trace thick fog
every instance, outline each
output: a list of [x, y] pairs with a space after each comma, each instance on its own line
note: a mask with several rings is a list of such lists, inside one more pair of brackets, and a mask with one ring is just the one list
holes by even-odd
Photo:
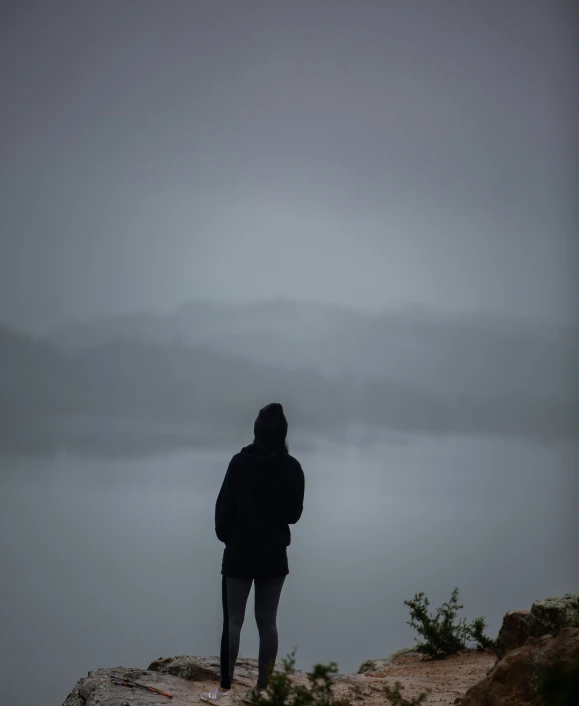
[[[84, 2], [10, 0], [0, 3], [0, 560], [0, 605], [7, 607], [0, 637], [0, 683], [10, 704], [60, 703], [87, 670], [119, 665], [143, 667], [162, 654], [218, 655], [221, 625], [221, 558], [223, 547], [214, 535], [214, 505], [230, 456], [251, 441], [255, 414], [266, 402], [282, 401], [289, 423], [289, 446], [305, 469], [304, 513], [293, 534], [279, 616], [280, 659], [296, 646], [299, 669], [336, 659], [343, 672], [414, 642], [403, 601], [424, 590], [436, 608], [458, 584], [469, 619], [484, 614], [493, 638], [507, 609], [528, 608], [533, 600], [577, 590], [579, 385], [578, 268], [576, 193], [576, 25], [571, 1], [377, 1], [207, 2], [137, 0]], [[249, 603], [240, 654], [256, 657], [258, 641]]]
[[573, 2], [540, 0], [483, 2], [321, 1], [220, 3], [153, 0], [87, 3], [54, 1], [50, 3], [3, 2], [0, 10], [1, 172], [0, 320], [42, 332], [71, 318], [137, 311], [169, 311], [193, 297], [236, 303], [280, 295], [380, 310], [415, 304], [453, 312], [487, 312], [574, 322], [577, 264], [575, 164], [576, 66]]

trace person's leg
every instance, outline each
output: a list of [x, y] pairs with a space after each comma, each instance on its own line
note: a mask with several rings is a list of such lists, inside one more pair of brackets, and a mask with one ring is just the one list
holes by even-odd
[[267, 579], [255, 579], [255, 616], [259, 633], [258, 679], [257, 688], [262, 689], [267, 688], [269, 677], [274, 667], [278, 649], [278, 634], [276, 620], [279, 601], [285, 576]]
[[222, 579], [222, 601], [224, 618], [220, 654], [220, 686], [222, 690], [230, 690], [234, 670], [239, 650], [241, 629], [243, 625], [246, 605], [253, 580], [224, 577]]

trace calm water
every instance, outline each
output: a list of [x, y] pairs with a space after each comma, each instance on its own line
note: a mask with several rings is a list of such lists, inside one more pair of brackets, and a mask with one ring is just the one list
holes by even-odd
[[[297, 646], [297, 667], [308, 669], [316, 662], [336, 661], [343, 672], [353, 672], [367, 658], [383, 656], [414, 641], [404, 600], [423, 590], [436, 608], [458, 584], [467, 619], [485, 615], [494, 636], [507, 609], [528, 607], [534, 599], [579, 589], [577, 505], [577, 446], [546, 447], [518, 440], [414, 437], [367, 444], [317, 442], [298, 455], [307, 477], [303, 518], [294, 529], [289, 555], [290, 568], [279, 610], [280, 659]], [[62, 453], [45, 458], [10, 457], [0, 460], [0, 545], [2, 628], [0, 635], [0, 675], [3, 703], [19, 706], [61, 704], [78, 679], [94, 668], [119, 665], [145, 667], [160, 655], [218, 655], [222, 620], [220, 563], [223, 546], [213, 534], [214, 503], [231, 453], [207, 450], [167, 453], [138, 460], [91, 457]], [[242, 637], [241, 656], [256, 656], [258, 643], [251, 592]]]

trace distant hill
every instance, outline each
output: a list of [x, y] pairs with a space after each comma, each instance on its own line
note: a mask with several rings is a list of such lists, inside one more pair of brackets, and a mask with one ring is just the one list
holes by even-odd
[[293, 370], [308, 368], [330, 375], [350, 375], [358, 379], [369, 377], [415, 386], [453, 399], [464, 395], [486, 398], [502, 394], [520, 394], [572, 401], [579, 382], [576, 362], [579, 358], [579, 338], [577, 330], [494, 316], [461, 317], [447, 316], [424, 309], [392, 311], [374, 315], [335, 305], [300, 302], [278, 298], [252, 304], [227, 305], [203, 301], [189, 302], [170, 315], [134, 314], [72, 324], [53, 332], [49, 338], [56, 347], [70, 351], [123, 337], [166, 344], [179, 340], [188, 345], [205, 347], [220, 353], [245, 356], [251, 360]]
[[187, 345], [182, 342], [160, 343], [140, 340], [133, 331], [132, 337], [113, 336], [108, 340], [64, 352], [41, 338], [36, 340], [7, 328], [0, 328], [0, 434], [29, 423], [58, 418], [90, 418], [211, 427], [222, 431], [246, 429], [260, 406], [272, 400], [281, 400], [294, 427], [307, 427], [313, 432], [341, 432], [352, 422], [365, 427], [408, 432], [509, 434], [544, 439], [572, 436], [576, 432], [577, 406], [576, 401], [505, 391], [484, 396], [472, 394], [467, 389], [460, 395], [444, 394], [422, 386], [391, 379], [359, 378], [349, 375], [328, 376], [315, 369], [291, 369], [259, 362], [240, 355]]

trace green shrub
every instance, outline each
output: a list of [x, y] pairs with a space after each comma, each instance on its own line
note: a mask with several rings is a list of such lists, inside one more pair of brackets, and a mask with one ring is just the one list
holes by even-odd
[[441, 605], [434, 616], [428, 612], [429, 600], [423, 592], [415, 594], [413, 599], [404, 601], [405, 605], [409, 606], [411, 618], [408, 624], [415, 629], [424, 638], [424, 642], [418, 642], [417, 650], [434, 657], [440, 657], [456, 653], [461, 650], [468, 649], [468, 642], [474, 642], [479, 649], [494, 648], [495, 642], [485, 635], [486, 622], [483, 617], [478, 617], [472, 623], [467, 624], [465, 618], [457, 619], [457, 613], [465, 606], [458, 604], [458, 587], [452, 591], [450, 600]]
[[331, 662], [327, 665], [315, 665], [312, 672], [307, 674], [310, 684], [310, 688], [300, 685], [296, 685], [289, 677], [295, 670], [295, 648], [287, 659], [283, 659], [283, 671], [279, 672], [271, 671], [267, 690], [265, 698], [258, 693], [254, 694], [252, 701], [254, 706], [351, 706], [349, 701], [336, 699], [332, 696], [333, 676], [338, 673], [337, 663]]
[[476, 617], [468, 627], [469, 635], [470, 640], [474, 641], [479, 649], [494, 649], [496, 646], [496, 641], [485, 635], [484, 632], [487, 626], [486, 621], [484, 617]]
[[[315, 664], [312, 672], [307, 674], [310, 683], [309, 687], [294, 684], [289, 676], [295, 671], [295, 648], [287, 659], [282, 659], [283, 671], [277, 672], [271, 671], [268, 686], [265, 697], [258, 693], [254, 694], [252, 701], [253, 706], [352, 706], [350, 701], [346, 699], [335, 699], [332, 693], [333, 678], [338, 672], [337, 663], [331, 662], [327, 665]], [[392, 706], [419, 706], [426, 697], [425, 693], [414, 699], [408, 700], [401, 695], [401, 684], [397, 681], [393, 690], [386, 685], [382, 691]], [[359, 702], [364, 700], [359, 686], [355, 685], [351, 688], [355, 692], [354, 700]]]

